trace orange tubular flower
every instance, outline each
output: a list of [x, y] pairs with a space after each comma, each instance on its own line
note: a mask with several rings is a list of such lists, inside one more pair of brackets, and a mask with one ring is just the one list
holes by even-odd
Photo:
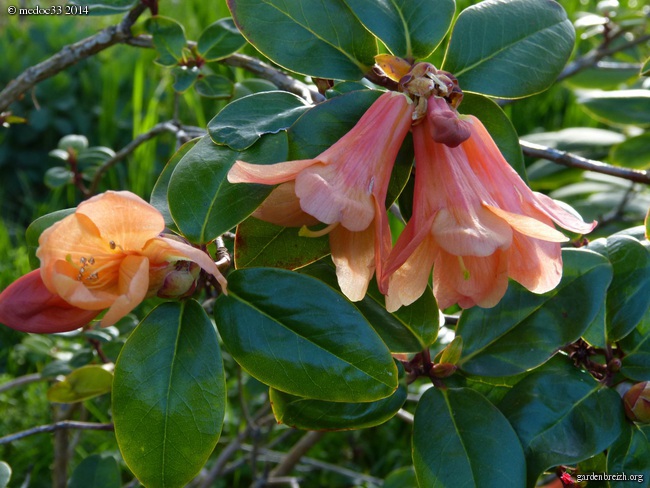
[[280, 184], [253, 215], [263, 220], [283, 226], [311, 225], [319, 221], [330, 225], [321, 232], [301, 231], [303, 235], [317, 236], [329, 232], [332, 257], [337, 269], [337, 278], [342, 291], [352, 301], [362, 300], [376, 268], [379, 276], [382, 264], [390, 251], [391, 241], [385, 206], [386, 195], [391, 173], [398, 151], [411, 126], [413, 109], [410, 99], [400, 93], [388, 92], [380, 96], [351, 130], [331, 147], [313, 159], [291, 161], [269, 165], [257, 165], [237, 161], [228, 174], [228, 180], [233, 183]]
[[[413, 216], [400, 236], [387, 261], [381, 283], [382, 290], [387, 292], [386, 305], [389, 312], [411, 303], [423, 294], [433, 266], [433, 290], [439, 305], [443, 309], [457, 303], [462, 309], [474, 306], [491, 307], [497, 304], [506, 291], [509, 277], [536, 293], [544, 293], [554, 288], [561, 278], [562, 266], [560, 243], [569, 239], [553, 227], [553, 222], [568, 230], [580, 233], [590, 232], [597, 223], [587, 224], [546, 196], [530, 190], [504, 158], [482, 123], [475, 116], [460, 117], [441, 99], [430, 97], [427, 118], [413, 128], [416, 168]], [[447, 144], [435, 141], [434, 137], [437, 131], [442, 131]], [[466, 131], [470, 138], [462, 140]]]
[[[216, 278], [225, 292], [227, 282], [208, 254], [174, 238], [160, 236], [165, 226], [163, 216], [154, 207], [130, 192], [113, 192], [109, 191], [81, 203], [73, 214], [52, 225], [41, 234], [37, 254], [41, 262], [41, 268], [20, 278], [0, 294], [0, 322], [14, 329], [29, 332], [45, 333], [70, 331], [84, 325], [103, 310], [108, 309], [102, 320], [102, 326], [112, 325], [131, 311], [148, 296], [180, 297], [191, 293], [194, 289], [199, 266]], [[191, 279], [182, 279], [186, 273]]]

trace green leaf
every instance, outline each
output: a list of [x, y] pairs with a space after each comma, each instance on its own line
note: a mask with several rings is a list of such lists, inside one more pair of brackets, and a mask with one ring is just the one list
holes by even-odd
[[385, 0], [381, 1], [371, 0], [344, 0], [348, 6], [366, 27], [372, 33], [380, 39], [393, 54], [404, 58], [419, 59], [428, 57], [437, 47], [448, 31], [455, 12], [455, 0]]
[[25, 234], [29, 257], [31, 267], [34, 269], [40, 267], [40, 262], [35, 253], [39, 245], [38, 243], [41, 233], [58, 221], [75, 212], [76, 208], [69, 208], [56, 211], [40, 217], [33, 221], [28, 227]]
[[58, 149], [66, 151], [72, 150], [76, 152], [82, 151], [88, 147], [88, 139], [82, 135], [73, 134], [62, 137], [57, 144]]
[[545, 470], [558, 465], [570, 465], [589, 458], [604, 450], [614, 442], [622, 432], [625, 422], [621, 398], [614, 390], [604, 387], [588, 375], [575, 369], [561, 371], [533, 373], [515, 385], [498, 406], [515, 429], [523, 447], [527, 462], [528, 474], [528, 486], [533, 486], [538, 476]]
[[295, 428], [310, 430], [344, 430], [359, 429], [378, 426], [393, 417], [406, 401], [407, 391], [405, 385], [400, 385], [394, 394], [388, 397], [374, 402], [356, 403], [330, 402], [299, 397], [270, 388], [270, 400], [276, 420], [280, 423]]
[[235, 238], [234, 259], [236, 269], [252, 267], [277, 267], [291, 270], [299, 268], [317, 260], [330, 253], [328, 235], [315, 238], [298, 236], [298, 228], [282, 227], [262, 221], [253, 217], [250, 217], [238, 225]]
[[504, 98], [519, 98], [543, 91], [554, 82], [571, 54], [575, 39], [575, 31], [563, 8], [553, 0], [485, 0], [462, 11], [454, 26], [442, 68], [457, 76], [461, 88], [466, 91]]
[[47, 187], [51, 189], [57, 189], [72, 183], [74, 178], [74, 173], [65, 167], [56, 166], [48, 169], [44, 176], [44, 182]]
[[174, 81], [173, 88], [176, 92], [182, 93], [192, 86], [197, 79], [200, 73], [200, 71], [197, 67], [189, 68], [186, 66], [176, 66], [172, 69], [172, 73], [174, 77]]
[[68, 484], [68, 488], [85, 488], [89, 487], [98, 488], [121, 488], [120, 469], [115, 459], [111, 456], [104, 456], [96, 454], [87, 457], [81, 461], [72, 474]]
[[247, 43], [244, 37], [240, 34], [231, 18], [224, 18], [215, 22], [206, 28], [201, 34], [197, 43], [197, 48], [200, 55], [207, 61], [215, 61], [226, 57], [237, 51]]
[[650, 133], [645, 133], [638, 136], [627, 139], [624, 142], [613, 147], [610, 156], [610, 160], [613, 164], [629, 168], [640, 169], [646, 169], [650, 168]]
[[64, 380], [56, 383], [49, 388], [47, 392], [47, 398], [50, 402], [67, 403], [73, 403], [82, 401], [111, 392], [113, 378], [113, 374], [109, 371], [100, 365], [87, 365], [73, 371], [66, 376]]
[[213, 141], [217, 144], [224, 144], [235, 150], [242, 150], [246, 149], [256, 142], [262, 135], [270, 133], [274, 134], [287, 129], [302, 114], [310, 108], [306, 101], [295, 95], [283, 91], [260, 92], [239, 99], [225, 106], [208, 124], [208, 130]]
[[578, 102], [594, 117], [607, 123], [626, 125], [645, 125], [650, 124], [650, 90], [642, 89], [636, 89], [634, 90], [604, 91], [593, 91], [585, 93], [578, 98]]
[[168, 193], [169, 209], [176, 225], [192, 243], [207, 243], [234, 227], [252, 213], [269, 194], [273, 190], [273, 186], [250, 184], [232, 184], [227, 181], [227, 173], [237, 159], [256, 164], [267, 164], [276, 163], [287, 159], [287, 137], [285, 132], [277, 134], [267, 135], [244, 152], [233, 151], [226, 146], [218, 146], [206, 135], [192, 148], [183, 157], [174, 170], [169, 183]]
[[253, 377], [274, 388], [291, 394], [319, 400], [345, 402], [369, 402], [384, 398], [392, 394], [397, 387], [397, 369], [387, 348], [361, 314], [343, 296], [316, 279], [286, 270], [267, 268], [252, 268], [229, 273], [228, 295], [219, 296], [215, 308], [215, 318], [221, 336], [230, 353]]
[[165, 220], [165, 225], [172, 230], [177, 230], [176, 225], [171, 216], [167, 199], [168, 188], [171, 177], [175, 168], [189, 150], [193, 148], [201, 139], [197, 138], [182, 145], [167, 163], [160, 174], [155, 184], [150, 198], [150, 202], [163, 216]]
[[0, 488], [6, 488], [11, 478], [12, 471], [10, 466], [4, 461], [0, 461]]
[[627, 63], [608, 61], [602, 61], [593, 66], [580, 71], [570, 76], [566, 81], [571, 87], [582, 89], [616, 89], [622, 84], [637, 78], [639, 75], [638, 65]]
[[461, 356], [463, 344], [462, 337], [458, 335], [442, 350], [439, 361], [441, 363], [453, 364], [457, 364]]
[[650, 76], [650, 58], [647, 58], [643, 64], [641, 68], [640, 75], [643, 76]]
[[470, 114], [479, 118], [494, 140], [504, 157], [524, 181], [528, 181], [522, 152], [517, 132], [507, 116], [497, 104], [488, 98], [480, 95], [469, 93], [465, 93], [462, 101], [459, 107], [459, 112], [463, 114]]
[[[438, 309], [435, 300], [430, 289], [411, 305], [403, 307], [392, 313], [386, 312], [384, 295], [380, 293], [375, 280], [371, 280], [366, 295], [362, 300], [352, 303], [365, 317], [392, 352], [420, 352], [435, 342], [440, 327], [444, 322], [444, 317]], [[336, 291], [340, 291], [334, 267], [330, 259], [323, 259], [304, 268], [300, 271], [316, 278], [327, 284]]]
[[191, 300], [183, 302], [169, 302], [159, 305], [140, 323], [127, 340], [116, 363], [112, 406], [116, 437], [124, 460], [140, 482], [146, 486], [182, 487], [197, 474], [213, 450], [221, 433], [226, 401], [225, 380], [218, 339], [213, 325], [198, 302]]
[[[650, 442], [645, 433], [635, 424], [626, 423], [620, 436], [612, 445], [608, 450], [607, 457], [607, 472], [619, 474], [624, 473], [627, 475], [627, 483], [612, 482], [610, 486], [615, 487], [648, 486], [650, 479]], [[638, 479], [632, 479], [631, 476], [636, 476]], [[639, 476], [643, 478], [641, 482]]]
[[421, 398], [416, 409], [413, 430], [413, 462], [419, 486], [429, 488], [458, 487], [462, 486], [482, 488], [489, 487], [524, 487], [526, 468], [522, 448], [512, 427], [497, 408], [477, 392], [466, 388], [451, 388], [445, 389], [429, 388]]
[[159, 56], [156, 62], [161, 65], [166, 66], [173, 66], [177, 64], [183, 56], [183, 49], [186, 44], [186, 40], [183, 26], [173, 19], [160, 16], [156, 16], [150, 18], [145, 21], [145, 28], [152, 36], [154, 46]]
[[511, 282], [504, 297], [495, 307], [487, 309], [476, 307], [463, 311], [455, 333], [463, 338], [463, 353], [458, 365], [465, 371], [479, 376], [504, 376], [517, 374], [542, 364], [560, 348], [578, 339], [596, 316], [603, 301], [612, 275], [611, 265], [601, 255], [587, 250], [568, 249], [563, 251], [564, 267], [562, 280], [555, 289], [542, 295], [531, 293], [518, 284]]
[[239, 99], [252, 94], [256, 93], [272, 91], [277, 91], [278, 89], [276, 85], [266, 80], [253, 78], [249, 78], [235, 83], [234, 87], [233, 100]]
[[650, 306], [650, 251], [637, 240], [632, 237], [624, 235], [613, 235], [606, 240], [602, 239], [590, 243], [590, 247], [606, 256], [612, 264], [613, 274], [612, 282], [607, 293], [606, 310], [606, 326], [607, 338], [609, 342], [619, 341], [634, 329], [641, 320]]
[[267, 0], [263, 2], [256, 0], [227, 0], [228, 4], [238, 29], [250, 43], [264, 55], [284, 68], [306, 75], [329, 79], [356, 80], [361, 78], [371, 69], [377, 49], [375, 38], [370, 34], [349, 9], [342, 0], [329, 0], [326, 4], [319, 0]]
[[207, 75], [199, 78], [195, 85], [195, 89], [200, 96], [215, 99], [227, 99], [231, 97], [234, 90], [234, 83], [224, 76], [218, 75]]
[[382, 488], [398, 488], [417, 487], [417, 480], [413, 466], [408, 466], [406, 467], [400, 468], [390, 473], [385, 479]]

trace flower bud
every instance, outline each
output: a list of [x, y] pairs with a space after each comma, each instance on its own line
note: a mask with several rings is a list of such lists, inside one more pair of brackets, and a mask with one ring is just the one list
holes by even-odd
[[452, 375], [456, 372], [457, 368], [456, 364], [446, 363], [438, 363], [433, 365], [429, 373], [431, 377], [432, 376], [438, 378], [444, 378], [448, 377]]
[[157, 293], [157, 296], [163, 298], [183, 298], [192, 295], [196, 288], [201, 269], [199, 265], [191, 261], [177, 261], [171, 270], [166, 275], [163, 280], [162, 284]]
[[650, 423], [650, 382], [645, 381], [634, 385], [624, 394], [623, 398], [625, 410], [627, 417], [634, 421], [644, 423]]

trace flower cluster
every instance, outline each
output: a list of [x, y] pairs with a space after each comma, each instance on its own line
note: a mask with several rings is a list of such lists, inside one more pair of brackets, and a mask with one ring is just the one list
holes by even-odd
[[[382, 94], [352, 129], [326, 151], [312, 159], [286, 162], [264, 166], [237, 161], [227, 176], [231, 183], [280, 184], [253, 215], [263, 220], [283, 226], [303, 226], [321, 222], [329, 225], [318, 233], [300, 231], [305, 235], [320, 235], [329, 232], [331, 249], [341, 290], [352, 302], [363, 298], [370, 280], [375, 272], [389, 312], [411, 303], [423, 295], [433, 268], [433, 291], [441, 309], [456, 304], [464, 308], [495, 306], [505, 293], [510, 277], [535, 293], [547, 292], [558, 284], [563, 269], [559, 242], [569, 241], [552, 223], [578, 233], [590, 232], [596, 223], [587, 224], [547, 196], [531, 191], [505, 160], [484, 126], [477, 117], [460, 115], [456, 110], [463, 96], [454, 77], [424, 62], [412, 66], [392, 56], [384, 56], [377, 62], [387, 75], [399, 82], [400, 91]], [[385, 207], [388, 184], [396, 156], [409, 130], [413, 135], [415, 154], [415, 187], [412, 217], [392, 249]]]
[[101, 321], [102, 326], [112, 325], [131, 311], [147, 297], [156, 295], [167, 298], [187, 296], [193, 292], [201, 268], [214, 277], [225, 292], [227, 283], [210, 256], [173, 236], [163, 235], [164, 219], [160, 212], [139, 197], [129, 192], [113, 192], [109, 191], [81, 203], [74, 212], [45, 230], [40, 236], [37, 255], [41, 263], [40, 268], [18, 279], [0, 294], [0, 322], [14, 329], [26, 332], [48, 333], [70, 331], [85, 325], [102, 311], [107, 310]]

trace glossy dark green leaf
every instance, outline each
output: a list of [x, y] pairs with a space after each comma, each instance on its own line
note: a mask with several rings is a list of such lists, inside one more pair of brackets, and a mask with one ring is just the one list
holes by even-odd
[[73, 403], [82, 401], [111, 392], [113, 378], [113, 374], [109, 371], [100, 365], [86, 365], [69, 373], [65, 379], [54, 384], [47, 390], [47, 397], [50, 402], [67, 403]]
[[157, 63], [164, 66], [172, 66], [176, 65], [183, 55], [183, 49], [186, 45], [186, 41], [183, 26], [173, 19], [159, 16], [149, 18], [145, 22], [145, 27], [152, 36], [154, 46], [158, 54]]
[[150, 198], [150, 202], [164, 217], [166, 227], [175, 230], [177, 229], [170, 212], [167, 198], [169, 182], [175, 168], [188, 151], [194, 147], [201, 139], [197, 138], [182, 145], [167, 163], [160, 174], [155, 184]]
[[632, 81], [638, 77], [639, 73], [638, 67], [633, 64], [608, 61], [596, 63], [596, 66], [587, 68], [576, 73], [565, 80], [572, 87], [583, 89], [592, 89], [611, 90], [620, 87], [622, 83]]
[[11, 478], [12, 471], [9, 465], [5, 461], [0, 461], [0, 488], [6, 488]]
[[255, 93], [274, 91], [278, 91], [278, 87], [269, 81], [255, 78], [249, 78], [251, 79], [246, 79], [236, 83], [234, 86], [233, 101]]
[[627, 139], [622, 143], [612, 148], [611, 157], [611, 162], [620, 166], [637, 169], [646, 169], [650, 168], [650, 133], [645, 133], [638, 136]]
[[197, 49], [200, 54], [205, 60], [210, 61], [221, 59], [228, 56], [237, 51], [246, 44], [246, 41], [237, 29], [231, 18], [225, 18], [217, 21], [206, 28], [201, 34], [197, 43]]
[[[607, 473], [614, 474], [621, 474], [625, 473], [627, 477], [627, 483], [621, 482], [612, 482], [609, 486], [616, 487], [629, 487], [633, 486], [642, 487], [648, 487], [650, 480], [650, 441], [645, 433], [636, 425], [628, 423], [623, 428], [621, 435], [612, 445], [608, 450], [607, 457]], [[636, 479], [632, 479], [631, 476], [636, 476]]]
[[494, 140], [504, 157], [517, 172], [524, 181], [527, 181], [526, 171], [522, 152], [518, 135], [508, 117], [498, 105], [488, 98], [480, 95], [470, 93], [466, 93], [459, 107], [459, 112], [463, 114], [470, 114], [479, 118]]
[[240, 159], [253, 164], [269, 164], [287, 160], [287, 138], [285, 132], [277, 134], [267, 135], [246, 151], [238, 152], [227, 147], [214, 144], [209, 136], [205, 136], [192, 148], [185, 155], [174, 170], [169, 182], [168, 194], [169, 208], [176, 225], [192, 243], [207, 243], [235, 226], [249, 216], [269, 194], [272, 190], [273, 186], [249, 184], [232, 184], [227, 181], [227, 174], [235, 161]]
[[262, 2], [255, 0], [228, 0], [227, 2], [238, 29], [251, 44], [263, 54], [278, 64], [292, 71], [311, 76], [330, 79], [355, 80], [362, 78], [372, 67], [377, 49], [375, 38], [370, 34], [349, 9], [342, 0], [269, 0]]
[[238, 225], [235, 238], [234, 259], [236, 269], [252, 267], [275, 267], [293, 270], [313, 262], [330, 253], [328, 235], [315, 238], [298, 236], [299, 229], [295, 227], [283, 227], [272, 224], [250, 217]]
[[627, 378], [638, 382], [643, 381], [650, 381], [650, 311], [644, 317], [638, 327], [620, 341], [618, 345], [624, 354], [622, 361], [621, 373]]
[[347, 5], [368, 29], [383, 42], [393, 54], [404, 58], [417, 59], [425, 58], [434, 51], [449, 29], [455, 10], [455, 0], [344, 0]]
[[221, 337], [232, 356], [254, 377], [273, 388], [292, 394], [320, 400], [346, 402], [369, 402], [390, 396], [397, 387], [397, 369], [387, 348], [359, 311], [341, 295], [314, 278], [290, 271], [271, 268], [252, 268], [231, 272], [228, 277], [228, 295], [218, 297], [215, 307], [215, 318]]
[[44, 176], [44, 182], [47, 187], [51, 189], [56, 189], [72, 183], [74, 178], [74, 173], [67, 168], [59, 166], [55, 166], [48, 169]]
[[234, 86], [233, 82], [224, 76], [218, 75], [205, 75], [207, 76], [200, 77], [195, 84], [195, 89], [200, 96], [215, 99], [227, 99], [231, 97], [234, 90]]
[[283, 90], [258, 93], [238, 99], [225, 107], [208, 123], [208, 130], [213, 141], [217, 144], [224, 144], [235, 150], [243, 150], [249, 147], [259, 139], [263, 134], [280, 132], [287, 129], [302, 114], [310, 108], [307, 102], [299, 97]]
[[192, 300], [184, 302], [169, 302], [161, 304], [148, 315], [130, 335], [116, 363], [112, 406], [116, 438], [124, 460], [140, 482], [146, 486], [182, 487], [197, 474], [213, 450], [221, 433], [226, 401], [225, 380], [218, 339], [213, 325], [198, 302]]
[[482, 376], [506, 376], [520, 373], [542, 364], [560, 348], [578, 339], [590, 324], [598, 312], [612, 277], [611, 265], [601, 255], [587, 250], [568, 249], [563, 251], [564, 267], [562, 280], [555, 289], [542, 295], [534, 294], [512, 281], [504, 297], [495, 307], [487, 309], [476, 307], [464, 311], [459, 322], [456, 333], [463, 338], [463, 353], [458, 365], [469, 373]]
[[407, 391], [405, 385], [400, 385], [394, 394], [388, 397], [374, 402], [357, 403], [335, 402], [330, 402], [305, 398], [288, 394], [271, 388], [270, 393], [270, 399], [275, 417], [278, 422], [295, 428], [310, 430], [346, 430], [366, 428], [380, 425], [393, 417], [406, 401]]
[[610, 123], [626, 125], [645, 125], [650, 124], [650, 90], [638, 89], [636, 90], [600, 91], [590, 92], [583, 94], [578, 98], [578, 102], [591, 114], [600, 120]]
[[382, 488], [414, 488], [418, 486], [414, 468], [411, 465], [406, 467], [400, 468], [390, 473], [385, 479]]
[[197, 79], [200, 73], [199, 69], [195, 67], [193, 68], [189, 68], [186, 66], [177, 66], [172, 69], [172, 73], [174, 77], [173, 89], [177, 92], [181, 93], [185, 91], [192, 86]]
[[523, 447], [527, 463], [528, 486], [533, 486], [538, 476], [545, 470], [558, 465], [570, 465], [589, 458], [604, 450], [618, 438], [625, 424], [621, 398], [614, 390], [603, 386], [587, 374], [575, 369], [563, 371], [533, 373], [515, 385], [498, 406], [515, 429]]
[[650, 307], [650, 251], [635, 238], [624, 235], [614, 235], [606, 239], [591, 242], [589, 247], [606, 256], [612, 264], [613, 270], [613, 278], [607, 294], [606, 309], [606, 329], [608, 341], [613, 342], [620, 340], [633, 330], [641, 320]]
[[[411, 305], [403, 307], [392, 313], [387, 312], [385, 308], [385, 299], [378, 288], [375, 280], [371, 280], [365, 297], [360, 301], [353, 303], [369, 322], [392, 352], [420, 352], [435, 342], [440, 327], [444, 322], [444, 317], [438, 309], [432, 293], [430, 289]], [[328, 257], [301, 269], [302, 272], [317, 278], [336, 290], [340, 290], [337, 280], [334, 266]]]
[[547, 88], [553, 83], [564, 66], [574, 47], [575, 31], [563, 8], [553, 0], [485, 0], [462, 11], [454, 26], [442, 68], [456, 75], [462, 90], [505, 98], [519, 98], [537, 93]]
[[468, 388], [453, 388], [443, 389], [431, 388], [424, 393], [417, 406], [413, 430], [413, 462], [419, 486], [430, 488], [458, 487], [463, 486], [480, 488], [523, 487], [525, 482], [526, 467], [522, 448], [513, 429], [500, 411], [480, 394]]
[[38, 247], [38, 241], [40, 236], [43, 231], [58, 221], [75, 212], [75, 208], [56, 211], [40, 217], [33, 221], [28, 227], [25, 234], [31, 268], [36, 268], [40, 266], [40, 262], [35, 253]]
[[76, 467], [67, 485], [68, 488], [86, 488], [90, 487], [97, 488], [119, 488], [122, 486], [119, 467], [115, 459], [111, 456], [103, 456], [95, 454], [87, 457]]

